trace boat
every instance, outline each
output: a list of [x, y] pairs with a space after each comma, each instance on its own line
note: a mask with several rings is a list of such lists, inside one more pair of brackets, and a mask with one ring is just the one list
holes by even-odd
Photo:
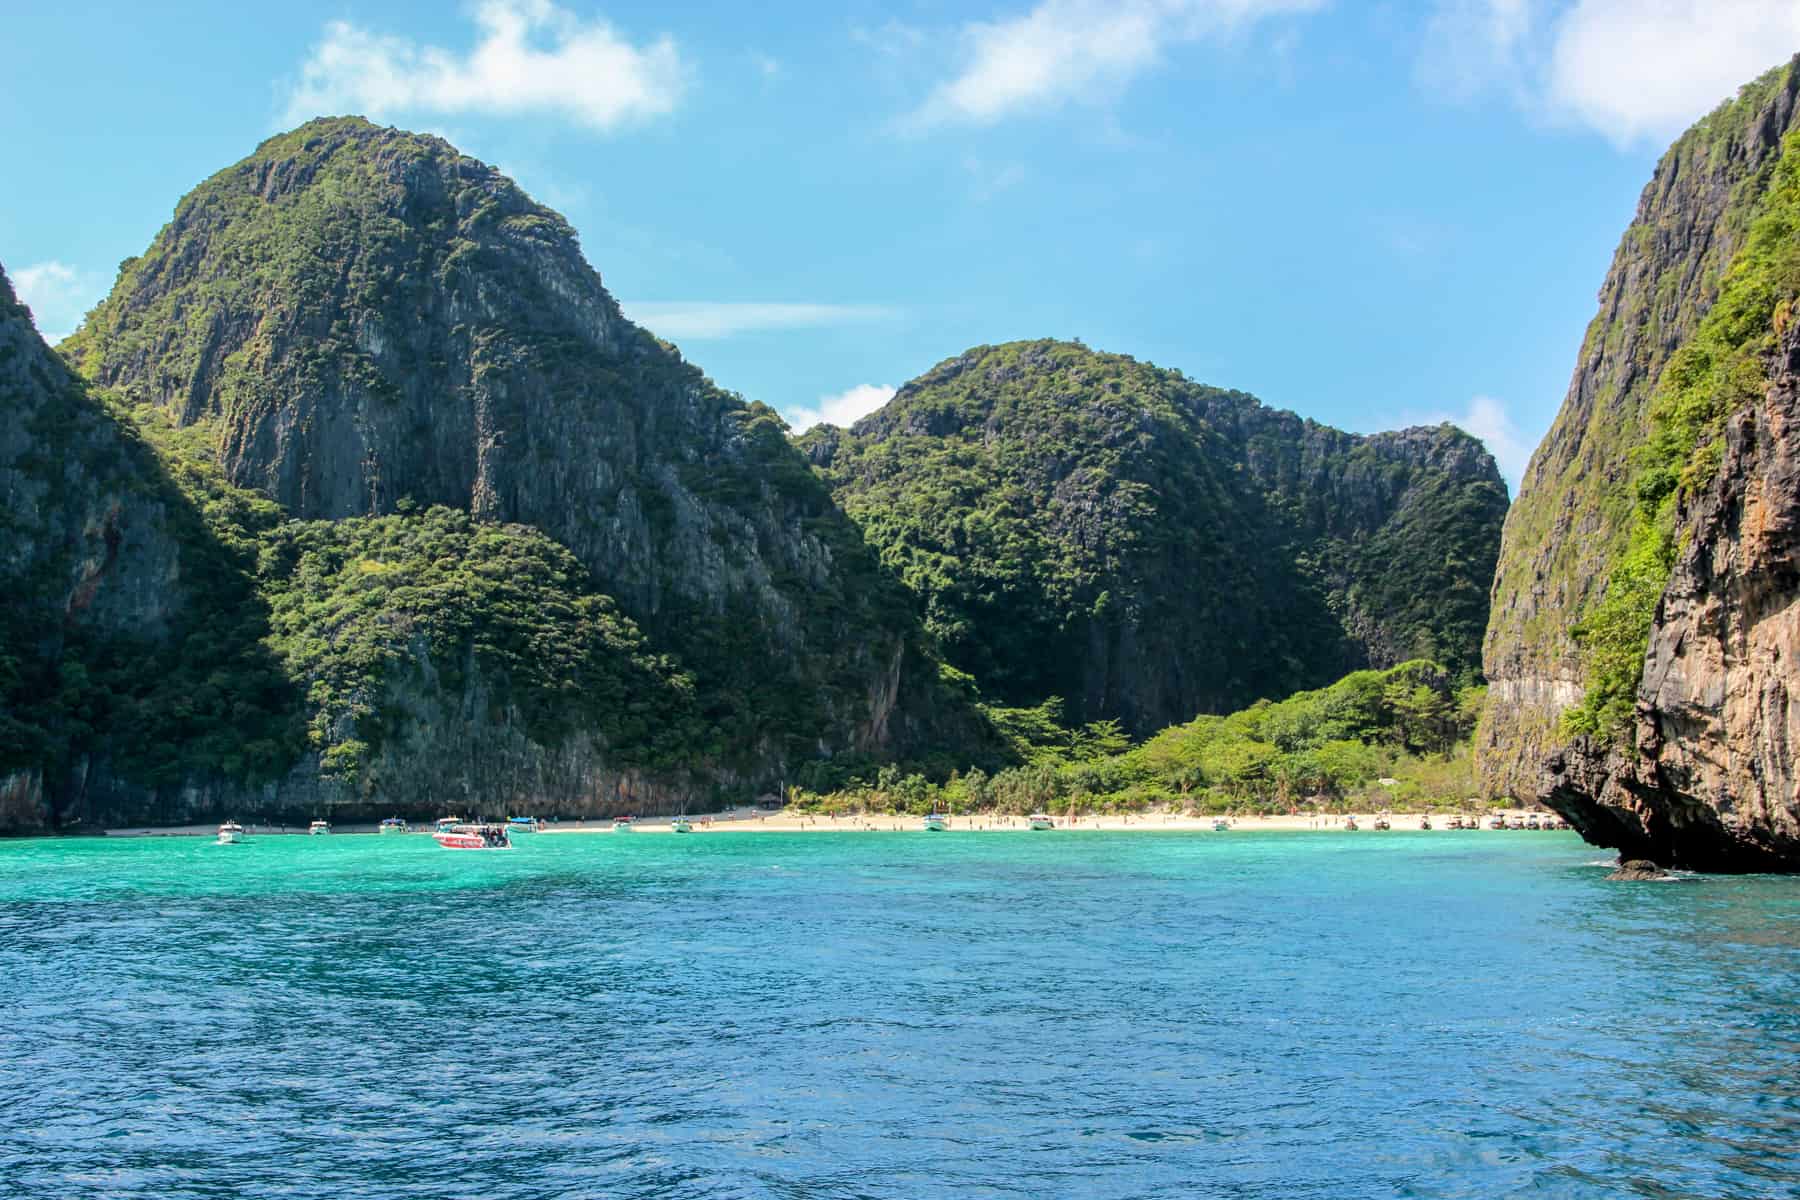
[[1504, 830], [1506, 827], [1506, 822], [1504, 816], [1495, 816], [1490, 818], [1488, 825], [1489, 830]]
[[1536, 814], [1531, 814], [1526, 819], [1524, 828], [1535, 831], [1542, 828], [1539, 818]]
[[672, 822], [671, 826], [672, 832], [685, 834], [692, 832], [692, 823], [684, 816], [677, 816]]
[[1345, 831], [1357, 831], [1359, 827], [1353, 816], [1346, 819], [1343, 827]]
[[1515, 816], [1509, 820], [1506, 827], [1510, 830], [1515, 831], [1519, 831], [1526, 828], [1524, 821], [1520, 818]]
[[381, 820], [378, 827], [378, 832], [383, 835], [392, 834], [401, 834], [409, 831], [408, 823], [403, 819], [396, 817]]
[[1432, 830], [1433, 826], [1428, 816], [1422, 816], [1419, 828], [1423, 831], [1428, 831]]
[[619, 816], [614, 819], [612, 827], [613, 832], [629, 832], [633, 830], [634, 826], [634, 818], [630, 816]]
[[314, 820], [310, 823], [308, 832], [309, 836], [321, 836], [330, 834], [330, 827], [327, 821], [321, 820]]
[[217, 844], [238, 844], [244, 841], [247, 835], [243, 827], [235, 821], [228, 821], [218, 826], [217, 837]]
[[1213, 820], [1212, 827], [1214, 832], [1227, 832], [1230, 828], [1230, 824], [1228, 820], [1221, 818]]
[[947, 823], [948, 819], [946, 815], [937, 813], [926, 814], [923, 820], [923, 830], [930, 832], [942, 832], [947, 830]]
[[510, 841], [505, 827], [497, 824], [465, 823], [452, 824], [446, 829], [441, 821], [433, 836], [440, 846], [450, 849], [501, 849], [510, 848]]
[[1377, 817], [1373, 823], [1373, 828], [1378, 831], [1383, 831], [1391, 829], [1391, 825], [1388, 819], [1384, 817]]
[[1030, 830], [1053, 830], [1056, 822], [1047, 814], [1041, 813], [1033, 813], [1028, 818]]
[[531, 817], [510, 817], [507, 822], [507, 828], [511, 833], [526, 832], [540, 832], [542, 828], [541, 822]]
[[438, 819], [435, 826], [435, 832], [440, 833], [447, 832], [464, 823], [463, 819], [458, 816], [450, 816]]

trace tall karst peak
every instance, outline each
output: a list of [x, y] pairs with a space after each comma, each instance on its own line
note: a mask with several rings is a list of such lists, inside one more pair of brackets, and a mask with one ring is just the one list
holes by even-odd
[[138, 408], [163, 412], [209, 448], [229, 484], [263, 494], [294, 518], [343, 520], [447, 506], [477, 520], [533, 526], [569, 550], [601, 591], [695, 677], [703, 709], [720, 734], [707, 758], [731, 765], [741, 787], [777, 778], [789, 759], [902, 748], [930, 735], [957, 745], [973, 729], [960, 702], [934, 700], [937, 684], [908, 596], [882, 574], [856, 531], [792, 445], [774, 411], [719, 389], [669, 345], [623, 318], [565, 222], [498, 172], [435, 138], [335, 117], [278, 136], [192, 190], [144, 254], [124, 264], [114, 290], [64, 349], [82, 373]]

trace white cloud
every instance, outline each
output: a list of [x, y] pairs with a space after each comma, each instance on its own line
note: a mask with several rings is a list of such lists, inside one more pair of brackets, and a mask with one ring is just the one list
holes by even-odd
[[1642, 139], [1666, 141], [1733, 94], [1742, 85], [1800, 49], [1800, 3], [1795, 0], [1583, 0], [1568, 12], [1558, 27], [1550, 64], [1549, 93], [1551, 104], [1624, 144]]
[[601, 131], [672, 112], [684, 88], [686, 71], [673, 40], [666, 36], [635, 46], [600, 18], [586, 22], [548, 0], [484, 0], [473, 9], [480, 37], [467, 54], [373, 32], [342, 21], [332, 21], [304, 64], [285, 113], [290, 124], [320, 115], [356, 112], [378, 117], [396, 113], [552, 115]]
[[55, 260], [50, 260], [21, 267], [9, 274], [19, 299], [31, 309], [38, 329], [47, 342], [54, 344], [66, 337], [81, 321], [87, 312], [104, 294], [105, 284], [92, 274]]
[[1043, 0], [1024, 15], [998, 21], [966, 23], [958, 33], [965, 64], [958, 75], [940, 85], [906, 123], [915, 129], [955, 123], [988, 124], [1032, 110], [1055, 107], [1069, 101], [1104, 98], [1157, 62], [1166, 46], [1228, 35], [1269, 16], [1317, 9], [1325, 0]]
[[1620, 145], [1666, 142], [1734, 93], [1739, 87], [1800, 49], [1800, 0], [1439, 0], [1418, 61], [1420, 80], [1460, 100], [1496, 88], [1542, 118], [1592, 128]]
[[701, 340], [726, 338], [742, 333], [818, 327], [889, 318], [896, 314], [890, 309], [874, 306], [797, 303], [689, 301], [621, 301], [621, 307], [630, 319], [665, 337]]
[[795, 432], [802, 432], [819, 423], [847, 426], [884, 405], [895, 395], [896, 388], [877, 384], [859, 384], [839, 393], [822, 396], [816, 406], [803, 406], [791, 409], [784, 415]]

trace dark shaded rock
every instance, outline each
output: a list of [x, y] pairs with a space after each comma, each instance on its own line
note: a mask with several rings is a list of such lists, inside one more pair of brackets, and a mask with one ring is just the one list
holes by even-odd
[[1668, 877], [1668, 873], [1654, 862], [1647, 860], [1635, 859], [1621, 862], [1619, 866], [1605, 878], [1610, 881], [1658, 881]]

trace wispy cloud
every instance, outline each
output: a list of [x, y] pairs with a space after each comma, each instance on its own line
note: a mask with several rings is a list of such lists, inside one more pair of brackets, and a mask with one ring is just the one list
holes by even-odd
[[722, 339], [744, 333], [819, 327], [886, 319], [899, 315], [894, 310], [880, 306], [765, 302], [669, 301], [621, 301], [626, 316], [662, 336], [695, 340]]
[[802, 432], [819, 423], [847, 426], [884, 405], [895, 395], [896, 389], [887, 385], [873, 384], [859, 384], [839, 393], [822, 396], [816, 405], [791, 408], [784, 415], [795, 432]]
[[1664, 143], [1734, 93], [1738, 87], [1800, 48], [1800, 4], [1792, 0], [1439, 0], [1419, 57], [1418, 78], [1428, 87], [1460, 100], [1497, 90], [1542, 119], [1592, 128], [1620, 146]]
[[365, 29], [345, 21], [330, 22], [302, 68], [285, 110], [289, 124], [320, 115], [354, 112], [383, 117], [395, 114], [481, 114], [554, 116], [602, 132], [672, 112], [683, 93], [687, 72], [674, 41], [666, 36], [634, 45], [602, 19], [584, 20], [548, 0], [484, 0], [473, 9], [478, 38], [467, 54]]
[[23, 266], [9, 273], [18, 298], [31, 309], [38, 329], [47, 342], [54, 344], [66, 337], [81, 322], [86, 312], [104, 295], [105, 283], [97, 276], [54, 259]]
[[916, 131], [948, 124], [985, 124], [1074, 102], [1091, 102], [1109, 97], [1136, 76], [1156, 64], [1171, 45], [1226, 37], [1268, 17], [1317, 9], [1325, 0], [1043, 0], [1028, 12], [1008, 19], [967, 23], [955, 35], [963, 65], [955, 76], [940, 83], [903, 124]]

